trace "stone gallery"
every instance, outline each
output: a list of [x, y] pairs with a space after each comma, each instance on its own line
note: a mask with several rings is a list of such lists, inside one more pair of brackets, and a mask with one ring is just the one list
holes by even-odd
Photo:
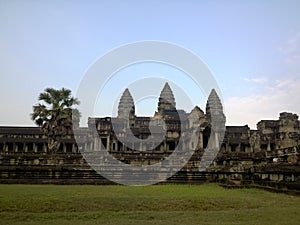
[[91, 168], [82, 155], [83, 152], [106, 151], [115, 158], [124, 163], [141, 167], [158, 163], [170, 156], [177, 149], [184, 151], [193, 149], [193, 153], [183, 168], [165, 182], [199, 183], [208, 181], [239, 185], [253, 184], [279, 188], [299, 189], [300, 185], [299, 172], [299, 151], [300, 123], [296, 114], [285, 112], [280, 113], [278, 120], [262, 120], [257, 123], [257, 130], [253, 130], [246, 126], [225, 126], [226, 120], [221, 102], [216, 91], [212, 90], [207, 101], [205, 112], [197, 106], [189, 113], [176, 108], [176, 102], [172, 90], [167, 82], [163, 88], [159, 97], [157, 109], [152, 117], [140, 117], [135, 114], [134, 100], [129, 90], [126, 89], [120, 99], [117, 117], [88, 118], [88, 127], [79, 127], [75, 132], [71, 131], [63, 139], [57, 152], [49, 153], [47, 145], [47, 138], [38, 127], [0, 127], [0, 183], [111, 183], [106, 179], [98, 174]]

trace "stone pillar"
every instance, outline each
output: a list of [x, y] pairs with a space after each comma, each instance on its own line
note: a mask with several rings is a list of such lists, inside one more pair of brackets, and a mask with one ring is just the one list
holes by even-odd
[[109, 152], [110, 150], [110, 136], [108, 136], [107, 139], [107, 146], [106, 148]]
[[200, 130], [199, 139], [199, 148], [202, 149], [203, 149], [203, 132], [204, 131]]
[[37, 146], [34, 142], [33, 145], [33, 152], [37, 153]]
[[213, 132], [214, 138], [214, 147], [219, 148], [219, 134], [217, 132]]
[[77, 150], [75, 144], [72, 144], [72, 152], [77, 153], [78, 153], [78, 148]]
[[239, 143], [237, 147], [237, 152], [241, 152], [241, 143]]
[[268, 142], [267, 151], [271, 151], [271, 148], [270, 141]]
[[186, 145], [185, 141], [182, 141], [182, 147], [181, 147], [184, 152], [186, 149]]
[[89, 149], [91, 152], [94, 148], [94, 145], [93, 147], [94, 143], [93, 141], [89, 141]]
[[101, 151], [102, 149], [102, 144], [100, 136], [99, 138], [99, 142], [98, 140], [99, 145], [99, 149], [97, 150]]
[[94, 138], [94, 149], [92, 150], [96, 150], [94, 151], [98, 150], [99, 145], [98, 144], [97, 138]]

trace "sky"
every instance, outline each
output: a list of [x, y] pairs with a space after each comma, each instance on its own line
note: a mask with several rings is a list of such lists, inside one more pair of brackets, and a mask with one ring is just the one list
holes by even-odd
[[[71, 89], [75, 97], [85, 75], [97, 60], [112, 50], [130, 43], [152, 40], [175, 44], [188, 50], [199, 57], [207, 66], [217, 82], [223, 102], [227, 125], [249, 125], [252, 129], [256, 129], [256, 123], [263, 119], [278, 119], [279, 113], [285, 111], [300, 114], [300, 1], [295, 0], [279, 1], [274, 0], [258, 1], [218, 0], [204, 1], [167, 1], [139, 1], [135, 0], [89, 1], [36, 1], [0, 0], [0, 101], [1, 105], [0, 116], [0, 125], [17, 126], [35, 126], [30, 117], [33, 105], [37, 104], [39, 94], [47, 87], [60, 88], [65, 87]], [[136, 103], [136, 111], [138, 115], [152, 115], [157, 107], [157, 98], [165, 81], [169, 82], [175, 96], [178, 108], [182, 108], [189, 112], [192, 108], [185, 105], [185, 100], [181, 101], [182, 91], [186, 92], [192, 103], [204, 110], [207, 96], [188, 77], [185, 73], [169, 65], [145, 62], [131, 65], [113, 74], [99, 93], [95, 106], [94, 115], [84, 115], [81, 122], [85, 125], [87, 116], [108, 116], [115, 113], [118, 99], [126, 87], [135, 85], [143, 88], [146, 82], [138, 83], [142, 80], [153, 77], [162, 83], [153, 83], [154, 94], [135, 99], [133, 89], [132, 93]]]

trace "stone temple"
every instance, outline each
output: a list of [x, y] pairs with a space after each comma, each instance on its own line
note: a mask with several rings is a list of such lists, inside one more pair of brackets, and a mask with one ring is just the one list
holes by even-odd
[[275, 188], [300, 189], [300, 171], [299, 152], [300, 122], [296, 114], [285, 112], [280, 113], [278, 120], [262, 120], [257, 123], [257, 130], [252, 130], [247, 126], [225, 126], [226, 120], [221, 102], [216, 91], [212, 90], [207, 100], [205, 112], [196, 106], [190, 113], [176, 108], [176, 101], [170, 85], [166, 83], [161, 92], [158, 101], [157, 109], [152, 117], [140, 117], [135, 114], [134, 98], [127, 88], [123, 93], [119, 102], [117, 117], [88, 118], [88, 127], [79, 128], [75, 133], [76, 140], [72, 131], [63, 139], [59, 149], [55, 154], [55, 164], [51, 159], [47, 146], [47, 137], [36, 127], [0, 127], [0, 183], [109, 183], [109, 181], [97, 174], [90, 167], [81, 153], [96, 151], [106, 151], [115, 158], [127, 164], [139, 166], [153, 165], [168, 157], [177, 149], [185, 150], [192, 149], [193, 153], [189, 160], [182, 169], [166, 181], [173, 182], [195, 183], [207, 181], [220, 182], [230, 184], [250, 184], [261, 185]]
[[[133, 98], [128, 89], [126, 89], [120, 99], [118, 110], [118, 114], [116, 118], [107, 117], [103, 118], [89, 118], [89, 127], [96, 126], [100, 139], [90, 142], [88, 149], [98, 149], [102, 147], [112, 152], [126, 153], [136, 150], [161, 153], [171, 153], [178, 146], [181, 136], [192, 130], [197, 132], [197, 138], [186, 138], [181, 147], [184, 149], [189, 145], [198, 150], [205, 148], [208, 144], [208, 140], [211, 133], [211, 125], [212, 111], [215, 120], [225, 133], [225, 117], [223, 113], [223, 109], [219, 98], [214, 89], [209, 96], [206, 108], [206, 115], [199, 107], [195, 107], [189, 114], [182, 110], [176, 109], [176, 102], [172, 90], [167, 82], [161, 91], [158, 103], [157, 110], [152, 117], [139, 117], [135, 115], [135, 108]], [[150, 139], [144, 144], [141, 140]], [[146, 161], [133, 162], [139, 164]], [[164, 132], [163, 141], [161, 136]], [[160, 139], [161, 143], [157, 143]], [[154, 160], [154, 158], [149, 160]]]

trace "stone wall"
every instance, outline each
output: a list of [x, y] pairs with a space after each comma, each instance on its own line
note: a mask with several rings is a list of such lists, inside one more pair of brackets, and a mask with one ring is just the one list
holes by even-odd
[[[220, 144], [220, 150], [217, 157], [205, 172], [199, 172], [201, 158], [209, 157], [203, 153], [210, 135], [209, 125], [200, 109], [195, 108], [189, 117], [189, 122], [187, 128], [203, 125], [197, 134], [199, 138], [198, 142], [194, 144], [197, 150], [187, 164], [166, 182], [186, 183], [217, 182], [232, 185], [261, 185], [276, 188], [283, 188], [300, 190], [299, 186], [300, 180], [299, 176], [300, 170], [300, 145], [299, 141], [300, 133], [298, 116], [290, 113], [281, 113], [279, 120], [263, 120], [259, 122], [257, 130], [252, 130], [247, 126], [230, 126], [226, 127], [225, 137]], [[138, 166], [154, 164], [169, 156], [176, 146], [177, 137], [173, 127], [167, 134], [168, 141], [164, 141], [159, 148], [149, 151], [139, 151], [119, 145], [111, 129], [110, 118], [91, 118], [90, 122], [96, 121], [98, 139], [86, 128], [80, 128], [75, 142], [73, 133], [63, 139], [59, 151], [53, 155], [48, 152], [46, 137], [42, 134], [39, 128], [33, 127], [0, 127], [0, 183], [25, 183], [90, 184], [108, 184], [112, 183], [91, 169], [84, 159], [80, 151], [92, 151], [101, 149], [101, 143], [110, 150], [110, 154], [121, 161]], [[144, 129], [145, 118], [136, 117], [136, 126], [140, 129]], [[180, 148], [184, 149], [193, 143], [184, 143]]]
[[[206, 172], [199, 172], [199, 161], [203, 152], [197, 151], [183, 169], [177, 173], [165, 182], [172, 183], [186, 183], [193, 184], [207, 182], [217, 182], [228, 185], [245, 186], [257, 185], [279, 189], [285, 189], [300, 190], [300, 167], [299, 160], [296, 162], [288, 162], [288, 156], [283, 157], [279, 162], [274, 162], [258, 154], [243, 153], [225, 154], [219, 153], [218, 157]], [[12, 183], [69, 184], [113, 184], [90, 168], [80, 153], [59, 153], [53, 156], [41, 153], [11, 153], [0, 155], [0, 183]], [[123, 159], [130, 160], [126, 157], [136, 157], [129, 154], [126, 156], [122, 155]], [[148, 156], [151, 158], [158, 155]]]

